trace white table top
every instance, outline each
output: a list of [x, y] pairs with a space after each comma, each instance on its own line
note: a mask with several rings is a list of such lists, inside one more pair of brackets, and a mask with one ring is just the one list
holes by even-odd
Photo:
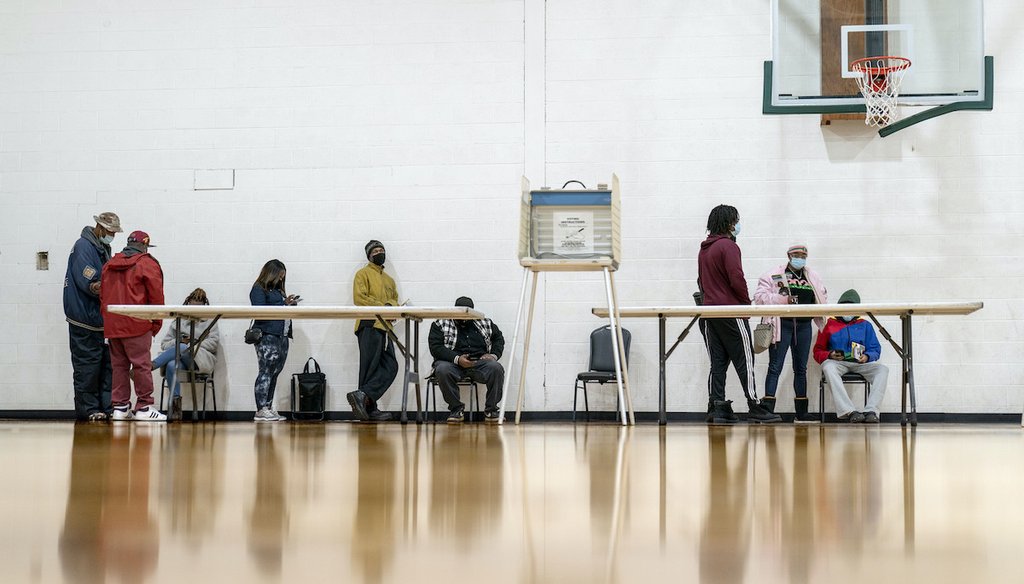
[[359, 306], [336, 305], [314, 306], [261, 306], [239, 305], [208, 306], [202, 305], [112, 305], [108, 307], [109, 312], [147, 320], [182, 317], [207, 319], [219, 316], [224, 319], [259, 319], [270, 320], [293, 319], [373, 319], [379, 316], [385, 319], [413, 318], [418, 319], [476, 319], [485, 318], [482, 312], [463, 307]]
[[[863, 315], [870, 313], [876, 316], [891, 316], [911, 313], [915, 315], [966, 315], [983, 308], [983, 301], [972, 302], [911, 302], [803, 305], [764, 305], [696, 306], [620, 307], [620, 314], [622, 318], [693, 317], [698, 316], [712, 318], [734, 318], [776, 316], [797, 317], [815, 317]], [[596, 317], [608, 318], [608, 309], [604, 307], [596, 307], [591, 310]]]

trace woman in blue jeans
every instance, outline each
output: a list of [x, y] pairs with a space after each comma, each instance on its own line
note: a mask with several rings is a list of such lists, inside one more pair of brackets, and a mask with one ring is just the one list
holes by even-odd
[[[193, 363], [189, 353], [188, 336], [193, 327], [188, 320], [183, 320], [181, 333], [176, 329], [176, 321], [172, 320], [170, 326], [161, 341], [161, 352], [153, 361], [153, 370], [166, 366], [165, 378], [171, 390], [169, 418], [175, 420], [181, 420], [181, 405], [180, 382], [177, 378], [177, 371], [182, 368], [193, 369]], [[199, 339], [209, 328], [209, 332], [197, 349], [194, 366], [194, 372], [210, 374], [214, 371], [219, 345], [219, 327], [207, 319], [194, 321], [194, 333]], [[183, 305], [208, 305], [209, 301], [206, 292], [201, 288], [195, 288], [184, 301]], [[179, 343], [180, 364], [175, 362], [175, 342]]]
[[[262, 335], [255, 347], [258, 365], [258, 373], [254, 387], [256, 410], [253, 421], [260, 422], [280, 421], [286, 419], [273, 408], [273, 400], [279, 374], [283, 369], [288, 354], [289, 340], [292, 336], [292, 320], [254, 320], [253, 327], [261, 331]], [[253, 306], [295, 306], [301, 298], [296, 295], [288, 295], [285, 288], [286, 274], [286, 267], [281, 261], [274, 259], [266, 262], [250, 292], [250, 301]]]
[[[823, 318], [791, 318], [765, 317], [761, 322], [773, 324], [773, 342], [769, 349], [769, 367], [765, 382], [765, 396], [761, 403], [767, 408], [774, 412], [778, 381], [783, 369], [787, 353], [791, 350], [794, 373], [794, 405], [796, 422], [813, 422], [818, 419], [808, 414], [807, 381], [807, 367], [812, 335], [812, 320], [820, 331], [824, 323]], [[827, 304], [827, 291], [819, 275], [807, 266], [807, 245], [794, 243], [787, 251], [788, 262], [762, 275], [754, 295], [754, 303], [764, 305], [799, 304]]]

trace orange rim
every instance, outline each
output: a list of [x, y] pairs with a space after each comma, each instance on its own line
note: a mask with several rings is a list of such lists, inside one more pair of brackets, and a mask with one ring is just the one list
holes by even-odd
[[[905, 57], [893, 56], [880, 56], [863, 58], [853, 61], [850, 65], [850, 70], [860, 73], [867, 72], [871, 77], [885, 76], [892, 72], [901, 71], [910, 67], [911, 61]], [[886, 66], [870, 66], [870, 62], [878, 62], [885, 60], [895, 61], [897, 64]]]

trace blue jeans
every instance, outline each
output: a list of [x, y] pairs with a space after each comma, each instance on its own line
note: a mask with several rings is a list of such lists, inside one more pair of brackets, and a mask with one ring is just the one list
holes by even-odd
[[173, 345], [164, 351], [153, 360], [153, 368], [159, 368], [166, 365], [166, 372], [165, 376], [168, 383], [168, 386], [172, 388], [172, 396], [176, 397], [180, 395], [180, 383], [176, 379], [176, 371], [182, 365], [187, 368], [191, 366], [191, 359], [189, 353], [187, 344], [182, 343], [180, 347], [181, 365], [174, 362], [175, 352], [175, 348]]
[[812, 334], [811, 321], [797, 322], [793, 319], [782, 318], [780, 332], [781, 337], [779, 342], [771, 345], [769, 349], [769, 365], [765, 383], [765, 397], [774, 397], [776, 393], [779, 379], [784, 365], [787, 352], [792, 348], [792, 361], [794, 373], [794, 392], [796, 398], [805, 399], [807, 395], [807, 366]]

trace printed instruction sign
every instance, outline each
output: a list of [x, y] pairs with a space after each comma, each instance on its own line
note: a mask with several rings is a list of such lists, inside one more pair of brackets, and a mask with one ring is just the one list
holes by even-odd
[[553, 214], [554, 226], [554, 241], [556, 253], [565, 254], [594, 254], [594, 212], [583, 212], [557, 212]]

